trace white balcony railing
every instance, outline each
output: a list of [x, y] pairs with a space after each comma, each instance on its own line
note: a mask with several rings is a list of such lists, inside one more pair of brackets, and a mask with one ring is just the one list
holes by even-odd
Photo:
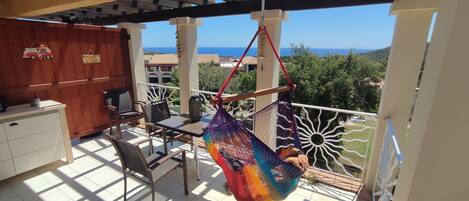
[[394, 194], [395, 188], [397, 184], [399, 176], [399, 171], [402, 164], [403, 158], [393, 127], [392, 121], [389, 117], [387, 120], [386, 118], [387, 128], [385, 138], [381, 153], [379, 165], [377, 178], [373, 187], [373, 201], [390, 201], [394, 200]]
[[[231, 102], [226, 105], [225, 106], [226, 111], [236, 118], [239, 119], [245, 120], [252, 121], [252, 118], [249, 116], [254, 112], [255, 104], [255, 98], [250, 98], [248, 99], [235, 102]], [[216, 112], [216, 108], [209, 102], [216, 96], [217, 92], [212, 92], [200, 90], [191, 90], [192, 95], [199, 95], [202, 99], [203, 103], [202, 106], [205, 110], [206, 112], [215, 114], [214, 113]], [[230, 94], [224, 94], [221, 96], [225, 96]]]
[[149, 101], [157, 101], [166, 100], [168, 103], [170, 110], [172, 114], [179, 114], [180, 112], [180, 102], [179, 87], [176, 87], [156, 84], [139, 82], [138, 85], [138, 90], [141, 90], [142, 93], [146, 94]]
[[295, 110], [302, 147], [305, 152], [312, 160], [311, 166], [362, 181], [365, 177], [367, 165], [371, 148], [371, 144], [376, 122], [376, 114], [310, 105], [293, 103]]
[[[350, 178], [362, 181], [366, 173], [366, 168], [370, 151], [373, 134], [376, 122], [376, 114], [317, 106], [303, 104], [297, 103], [293, 103], [299, 131], [300, 139], [303, 149], [311, 160], [311, 166], [317, 168]], [[179, 88], [161, 85], [144, 83], [139, 83], [140, 89], [147, 93], [148, 99], [156, 101], [166, 99], [169, 103], [173, 113], [179, 113]], [[245, 121], [253, 121], [250, 117], [255, 107], [255, 98], [245, 100], [236, 102], [225, 105], [227, 111], [236, 118]], [[210, 101], [217, 93], [199, 90], [192, 90], [191, 93], [195, 95], [198, 94], [202, 99], [205, 112], [214, 113], [217, 109], [211, 105]]]

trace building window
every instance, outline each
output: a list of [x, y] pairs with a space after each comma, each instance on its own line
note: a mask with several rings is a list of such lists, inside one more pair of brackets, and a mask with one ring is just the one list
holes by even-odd
[[162, 79], [162, 83], [167, 83], [172, 81], [172, 79], [167, 77], [163, 77]]
[[158, 84], [159, 83], [159, 79], [155, 77], [150, 77], [149, 80], [150, 83], [154, 83]]
[[257, 67], [257, 65], [250, 64], [252, 65], [248, 65], [247, 69], [248, 67], [248, 72], [255, 71], [256, 71]]
[[171, 66], [162, 66], [161, 69], [162, 72], [171, 72], [172, 70]]

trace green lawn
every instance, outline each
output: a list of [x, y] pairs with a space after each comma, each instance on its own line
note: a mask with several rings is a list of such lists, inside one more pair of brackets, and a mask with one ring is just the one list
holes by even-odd
[[[353, 131], [349, 134], [342, 136], [342, 139], [363, 139], [368, 140], [368, 143], [364, 142], [343, 142], [342, 146], [348, 149], [348, 150], [352, 150], [357, 152], [368, 157], [366, 160], [369, 160], [369, 156], [371, 152], [373, 140], [373, 136], [375, 128], [376, 120], [373, 118], [368, 118], [366, 123], [350, 123], [345, 126], [345, 132]], [[364, 161], [365, 159], [357, 154], [353, 153], [343, 150], [341, 154], [346, 158], [350, 159], [355, 164], [362, 167], [365, 163], [365, 169], [368, 161]], [[347, 161], [343, 159], [340, 161], [345, 164], [351, 164]], [[361, 130], [366, 127], [368, 127], [367, 129]]]

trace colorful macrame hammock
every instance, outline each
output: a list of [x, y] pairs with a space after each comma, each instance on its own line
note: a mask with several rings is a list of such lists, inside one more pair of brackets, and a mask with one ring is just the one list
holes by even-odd
[[[292, 107], [290, 97], [291, 92], [294, 87], [265, 27], [261, 25], [234, 68], [223, 84], [214, 100], [218, 106], [217, 111], [204, 133], [203, 137], [211, 156], [222, 169], [226, 177], [230, 190], [238, 201], [254, 201], [283, 200], [297, 187], [299, 179], [304, 172], [292, 164], [284, 161], [285, 158], [295, 153], [294, 148], [301, 150], [298, 136], [298, 132]], [[222, 96], [223, 92], [256, 38], [260, 33], [264, 33], [267, 40], [278, 60], [289, 85], [286, 95], [282, 96], [278, 100], [252, 115], [255, 120], [254, 124], [258, 127], [264, 123], [271, 124], [276, 124], [276, 128], [261, 132], [268, 132], [276, 134], [276, 147], [275, 152], [260, 140], [244, 125], [229, 114], [223, 107], [223, 103], [227, 98]]]

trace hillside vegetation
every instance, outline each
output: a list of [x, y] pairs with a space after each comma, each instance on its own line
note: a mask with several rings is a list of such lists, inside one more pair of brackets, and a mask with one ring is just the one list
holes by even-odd
[[[293, 47], [293, 56], [283, 57], [285, 64], [294, 83], [299, 87], [293, 94], [293, 102], [330, 107], [362, 111], [373, 112], [377, 111], [380, 96], [378, 86], [373, 83], [380, 83], [384, 76], [385, 66], [385, 61], [377, 61], [379, 58], [372, 59], [364, 55], [350, 53], [349, 55], [331, 55], [320, 57], [311, 52], [308, 48], [301, 44]], [[222, 84], [226, 77], [229, 73], [230, 69], [222, 68], [216, 66], [212, 63], [206, 63], [204, 64], [199, 64], [199, 85], [201, 90], [212, 91], [216, 92]], [[226, 93], [242, 93], [256, 91], [256, 72], [249, 72], [239, 71], [231, 81]], [[173, 72], [173, 85], [178, 85], [177, 70]], [[280, 73], [280, 84], [285, 85], [286, 81], [284, 76]]]
[[381, 62], [386, 62], [389, 56], [390, 51], [390, 47], [385, 47], [387, 48], [379, 49], [370, 52], [364, 53], [361, 54], [361, 55], [370, 59], [374, 61]]

